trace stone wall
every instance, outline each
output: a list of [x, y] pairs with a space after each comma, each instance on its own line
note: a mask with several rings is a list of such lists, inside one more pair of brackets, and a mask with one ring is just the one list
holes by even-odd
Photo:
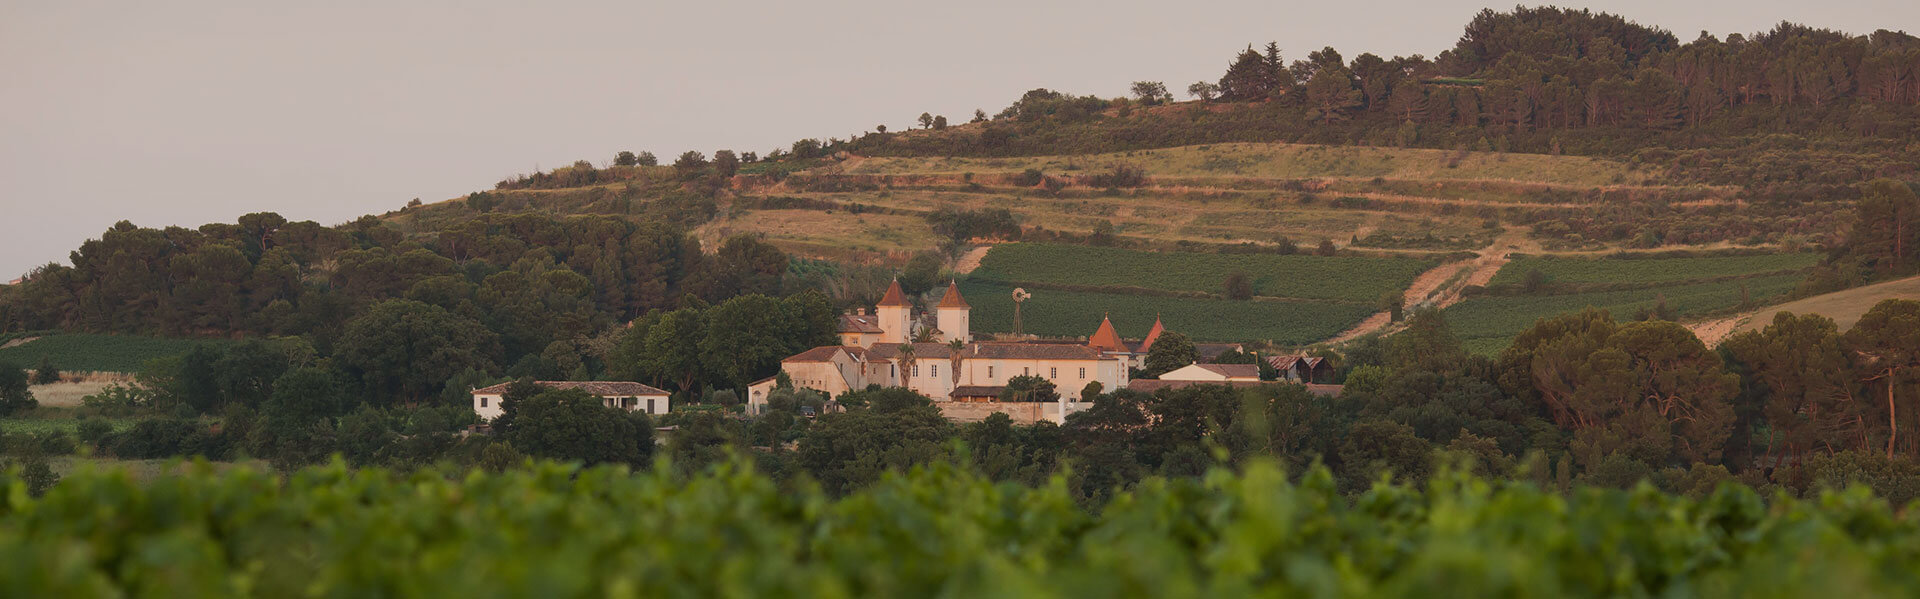
[[[1016, 425], [1029, 425], [1044, 420], [1060, 423], [1064, 421], [1059, 414], [1062, 405], [1057, 402], [936, 402], [944, 417], [955, 422], [980, 422], [995, 413], [1007, 414]], [[1092, 405], [1084, 402], [1074, 402], [1067, 407], [1067, 414], [1077, 413]]]

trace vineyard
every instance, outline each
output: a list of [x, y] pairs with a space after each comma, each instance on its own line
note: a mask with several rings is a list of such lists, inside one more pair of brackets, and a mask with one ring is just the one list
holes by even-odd
[[957, 468], [936, 466], [889, 478], [839, 499], [806, 484], [790, 490], [744, 468], [730, 467], [684, 479], [661, 467], [647, 473], [538, 464], [528, 470], [457, 478], [327, 466], [280, 476], [245, 465], [218, 472], [204, 465], [140, 485], [125, 473], [81, 469], [35, 500], [13, 476], [0, 477], [0, 594], [13, 597], [199, 596], [440, 597], [819, 597], [1306, 596], [1339, 597], [1611, 597], [1626, 596], [1893, 597], [1920, 592], [1920, 522], [1861, 489], [1828, 493], [1816, 500], [1772, 499], [1732, 484], [1696, 500], [1643, 488], [1627, 491], [1580, 488], [1562, 496], [1533, 486], [1444, 475], [1421, 488], [1383, 485], [1352, 499], [1340, 494], [1323, 470], [1292, 484], [1276, 468], [1256, 462], [1239, 474], [1218, 470], [1202, 479], [1150, 479], [1090, 511], [1079, 506], [1061, 477], [1041, 487], [994, 483]]
[[1403, 290], [1418, 274], [1436, 264], [1430, 260], [1415, 258], [1334, 257], [1264, 254], [1213, 254], [1139, 251], [1097, 247], [1020, 243], [995, 246], [971, 277], [982, 280], [1018, 284], [1038, 282], [1079, 287], [1124, 288], [1221, 293], [1226, 278], [1237, 271], [1249, 276], [1258, 295], [1284, 298], [1375, 302], [1385, 293]]
[[185, 354], [198, 344], [220, 343], [220, 341], [120, 335], [78, 334], [57, 334], [40, 337], [0, 350], [0, 361], [33, 368], [44, 357], [61, 370], [72, 371], [137, 372], [147, 360]]
[[[1334, 336], [1375, 311], [1369, 304], [1289, 300], [1236, 300], [1046, 289], [1028, 289], [1034, 296], [1021, 307], [1025, 333], [1059, 337], [1085, 337], [1096, 329], [1103, 315], [1110, 317], [1121, 335], [1134, 339], [1143, 337], [1157, 316], [1169, 330], [1180, 332], [1197, 341], [1244, 341], [1267, 340], [1286, 345], [1308, 344]], [[962, 292], [972, 306], [972, 329], [983, 332], [1005, 332], [1014, 330], [1011, 285], [970, 280], [960, 282]]]
[[1517, 257], [1499, 271], [1489, 284], [1496, 285], [1523, 285], [1532, 272], [1538, 271], [1546, 283], [1561, 284], [1625, 283], [1660, 283], [1803, 270], [1816, 265], [1822, 257], [1816, 253], [1784, 253], [1723, 256], [1667, 258], [1584, 258], [1537, 256]]
[[1795, 273], [1627, 290], [1553, 295], [1510, 295], [1474, 297], [1445, 309], [1446, 318], [1453, 329], [1475, 353], [1492, 354], [1502, 350], [1512, 338], [1540, 318], [1594, 307], [1608, 310], [1615, 319], [1633, 319], [1638, 311], [1654, 309], [1663, 299], [1674, 317], [1694, 316], [1737, 308], [1742, 302], [1763, 303], [1791, 292], [1803, 277]]

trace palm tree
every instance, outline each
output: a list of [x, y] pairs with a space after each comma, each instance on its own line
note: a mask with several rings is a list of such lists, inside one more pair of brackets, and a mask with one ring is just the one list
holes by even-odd
[[898, 353], [901, 371], [900, 376], [903, 387], [910, 387], [909, 380], [911, 369], [914, 364], [914, 346], [910, 343], [904, 343], [899, 346]]

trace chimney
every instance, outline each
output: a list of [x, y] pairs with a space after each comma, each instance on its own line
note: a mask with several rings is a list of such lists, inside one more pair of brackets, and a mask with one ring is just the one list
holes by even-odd
[[866, 316], [866, 310], [864, 307], [856, 308], [856, 315], [862, 316]]

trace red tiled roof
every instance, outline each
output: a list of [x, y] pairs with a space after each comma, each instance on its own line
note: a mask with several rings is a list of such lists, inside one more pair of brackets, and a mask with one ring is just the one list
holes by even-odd
[[842, 314], [839, 321], [839, 332], [846, 333], [883, 333], [882, 329], [878, 325], [878, 317], [873, 315]]
[[937, 305], [940, 308], [970, 308], [970, 305], [965, 301], [957, 287], [957, 282], [951, 281], [949, 287]]
[[[1255, 388], [1267, 385], [1298, 384], [1279, 381], [1231, 381], [1182, 381], [1139, 379], [1129, 381], [1127, 388], [1131, 390], [1151, 393], [1163, 389], [1177, 389], [1197, 385], [1225, 385], [1237, 388]], [[1309, 384], [1304, 385], [1310, 393], [1325, 396], [1334, 396], [1339, 394], [1344, 385]]]
[[[557, 390], [580, 389], [597, 396], [670, 395], [667, 391], [661, 390], [641, 383], [620, 381], [535, 381], [536, 385], [549, 389]], [[513, 383], [508, 382], [473, 390], [472, 394], [501, 394]]]
[[907, 306], [909, 305], [905, 298], [905, 294], [896, 278], [885, 293], [883, 297], [877, 305], [880, 306]]
[[1154, 343], [1164, 331], [1164, 327], [1160, 317], [1156, 316], [1156, 319], [1143, 341], [1137, 346], [1136, 353], [1144, 353], [1148, 352]]
[[1109, 318], [1104, 317], [1095, 333], [1089, 338], [1088, 347], [1104, 351], [1117, 352], [1125, 352], [1129, 351], [1115, 330]]
[[990, 359], [1043, 359], [1066, 360], [1097, 360], [1101, 358], [1098, 352], [1086, 346], [1057, 344], [993, 343], [978, 343], [968, 348], [966, 357]]

